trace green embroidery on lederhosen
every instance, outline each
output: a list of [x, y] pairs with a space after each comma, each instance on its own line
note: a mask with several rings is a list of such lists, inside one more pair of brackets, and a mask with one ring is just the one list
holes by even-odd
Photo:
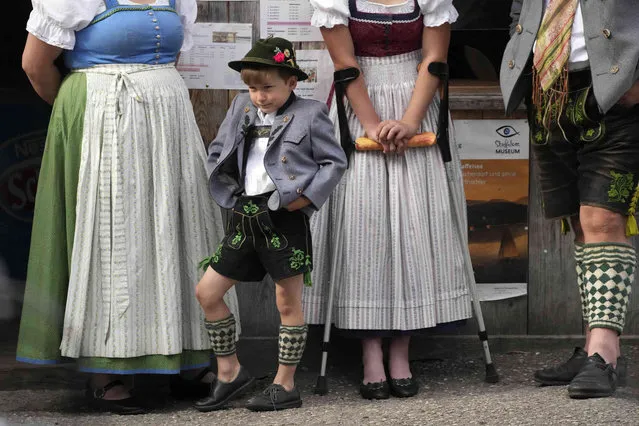
[[625, 203], [629, 196], [630, 197], [633, 190], [634, 177], [633, 173], [618, 173], [614, 171], [609, 171], [613, 179], [610, 185], [608, 192], [609, 202], [616, 202]]
[[221, 256], [222, 244], [219, 244], [214, 254], [204, 259], [199, 263], [198, 268], [199, 269], [203, 269], [205, 272], [211, 263], [219, 263]]
[[295, 249], [293, 246], [292, 251], [292, 255], [289, 259], [291, 269], [298, 270], [305, 266], [311, 265], [311, 260], [310, 255], [306, 254], [303, 250]]
[[236, 226], [236, 231], [234, 235], [228, 237], [228, 246], [234, 249], [240, 249], [242, 245], [246, 239], [246, 236], [241, 227], [239, 223]]
[[279, 249], [281, 246], [281, 242], [279, 237], [275, 235], [271, 237], [270, 243], [274, 248]]
[[249, 202], [243, 206], [243, 210], [246, 214], [251, 216], [254, 215], [259, 212], [259, 207], [250, 200], [249, 201]]

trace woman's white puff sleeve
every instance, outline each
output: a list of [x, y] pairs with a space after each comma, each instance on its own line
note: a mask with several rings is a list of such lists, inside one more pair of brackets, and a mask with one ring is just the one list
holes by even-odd
[[337, 25], [348, 25], [348, 21], [350, 16], [348, 0], [310, 0], [313, 11], [311, 22], [312, 26], [319, 27], [332, 28]]
[[73, 49], [75, 44], [75, 32], [85, 28], [93, 19], [96, 15], [99, 8], [102, 4], [102, 0], [32, 0], [33, 9], [31, 13], [26, 27], [27, 31], [47, 44], [69, 50]]
[[184, 34], [184, 38], [181, 51], [187, 51], [191, 49], [193, 45], [193, 34], [192, 34], [194, 25], [197, 15], [197, 4], [196, 0], [176, 0], [176, 10], [180, 17], [183, 26]]
[[458, 13], [454, 6], [452, 0], [418, 0], [419, 5], [424, 16], [424, 26], [431, 27], [436, 27], [448, 23], [454, 23], [458, 17]]

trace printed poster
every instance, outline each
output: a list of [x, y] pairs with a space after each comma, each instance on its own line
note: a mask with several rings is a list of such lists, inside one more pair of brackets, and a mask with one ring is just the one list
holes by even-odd
[[193, 31], [194, 46], [190, 51], [181, 53], [177, 64], [177, 68], [189, 89], [244, 89], [245, 85], [241, 82], [240, 74], [227, 66], [228, 61], [241, 59], [250, 50], [252, 43], [252, 24], [222, 23], [195, 23]]
[[260, 37], [265, 38], [271, 35], [275, 37], [281, 37], [293, 42], [298, 41], [323, 41], [319, 28], [311, 27], [312, 8], [309, 0], [260, 0]]
[[527, 120], [455, 120], [454, 124], [457, 143], [459, 144], [467, 206], [469, 231], [469, 247], [481, 300], [496, 300], [525, 295], [527, 291], [528, 251], [529, 152]]
[[333, 80], [334, 66], [327, 50], [296, 50], [296, 55], [298, 64], [301, 69], [308, 74], [309, 78], [306, 80], [298, 83], [295, 93], [301, 97], [313, 99], [326, 103], [329, 96]]

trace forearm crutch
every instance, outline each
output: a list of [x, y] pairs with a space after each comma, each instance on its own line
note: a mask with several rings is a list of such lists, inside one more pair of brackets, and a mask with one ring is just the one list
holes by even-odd
[[[343, 222], [342, 218], [337, 218], [337, 224], [334, 241], [334, 252], [332, 257], [331, 272], [331, 278], [329, 284], [329, 291], [326, 310], [324, 332], [322, 346], [322, 356], [320, 373], [318, 377], [314, 393], [325, 396], [328, 392], [328, 386], [326, 376], [326, 371], [330, 338], [330, 334], [332, 323], [332, 313], [336, 282], [335, 278], [335, 272], [337, 267], [338, 255], [341, 251], [341, 245], [342, 241], [341, 237]], [[344, 99], [346, 87], [349, 83], [358, 78], [360, 73], [358, 68], [349, 68], [342, 70], [334, 71], [334, 99], [336, 106], [338, 117], [338, 124], [340, 132], [340, 142], [348, 160], [350, 163], [350, 155], [355, 149], [353, 141], [351, 137], [344, 103]], [[339, 199], [338, 201], [341, 205], [344, 201]], [[343, 211], [339, 205], [337, 211]]]
[[448, 63], [433, 62], [428, 65], [428, 72], [441, 79], [443, 86], [443, 94], [440, 105], [436, 140], [440, 149], [446, 172], [451, 199], [451, 207], [453, 215], [457, 223], [457, 231], [463, 246], [463, 254], [473, 306], [479, 329], [478, 334], [483, 347], [486, 370], [485, 382], [494, 383], [500, 381], [495, 365], [493, 364], [488, 343], [488, 336], [486, 331], [476, 285], [475, 277], [468, 247], [468, 238], [467, 231], [464, 227], [463, 213], [465, 208], [465, 200], [462, 194], [456, 193], [453, 183], [455, 178], [451, 163], [452, 158], [449, 139], [448, 82], [449, 78]]

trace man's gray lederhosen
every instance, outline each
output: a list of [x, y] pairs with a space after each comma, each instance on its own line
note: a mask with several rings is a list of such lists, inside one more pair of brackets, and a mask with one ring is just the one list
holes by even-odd
[[[628, 216], [626, 234], [637, 235], [637, 226], [634, 216], [639, 193], [639, 106], [628, 108], [617, 103], [639, 78], [639, 3], [635, 0], [617, 0], [608, 2], [580, 0], [587, 60], [579, 62], [570, 61], [568, 67], [568, 95], [558, 114], [548, 119], [548, 108], [540, 108], [529, 102], [529, 119], [532, 149], [539, 167], [544, 209], [547, 218], [565, 219], [578, 214], [580, 205], [600, 207]], [[584, 318], [591, 328], [608, 328], [622, 333], [636, 263], [636, 253], [632, 246], [616, 243], [576, 244], [575, 252], [578, 280]], [[512, 8], [513, 22], [511, 36], [502, 61], [500, 80], [507, 114], [532, 95], [532, 54], [544, 12], [544, 0], [515, 0]]]

